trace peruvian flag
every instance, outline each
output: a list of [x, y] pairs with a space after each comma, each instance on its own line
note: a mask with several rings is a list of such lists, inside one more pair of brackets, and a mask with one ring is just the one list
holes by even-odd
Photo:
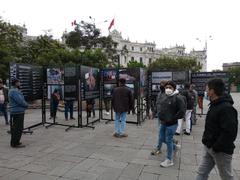
[[71, 22], [72, 26], [77, 25], [76, 20], [72, 21], [74, 22]]
[[108, 30], [110, 30], [114, 24], [114, 18], [113, 18], [108, 28]]

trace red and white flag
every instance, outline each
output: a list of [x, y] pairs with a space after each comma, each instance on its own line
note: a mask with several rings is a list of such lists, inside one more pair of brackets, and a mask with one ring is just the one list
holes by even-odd
[[110, 30], [114, 24], [114, 18], [113, 18], [108, 28], [108, 30]]
[[71, 22], [72, 26], [77, 25], [76, 20], [72, 21], [74, 22]]

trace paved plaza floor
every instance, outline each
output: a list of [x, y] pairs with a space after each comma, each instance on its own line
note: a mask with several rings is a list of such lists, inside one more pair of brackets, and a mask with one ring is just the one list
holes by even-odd
[[[139, 126], [132, 124], [127, 124], [127, 132], [129, 136], [126, 138], [114, 138], [112, 135], [114, 131], [114, 123], [112, 122], [105, 124], [104, 119], [94, 124], [95, 129], [87, 128], [73, 128], [66, 132], [66, 127], [60, 126], [53, 126], [46, 129], [43, 125], [33, 129], [33, 135], [27, 134], [22, 135], [22, 143], [26, 145], [26, 148], [14, 149], [9, 146], [10, 139], [10, 135], [5, 132], [10, 128], [4, 124], [2, 115], [0, 118], [0, 180], [9, 180], [13, 179], [26, 180], [71, 180], [75, 179], [86, 180], [194, 180], [196, 175], [196, 171], [201, 159], [202, 153], [202, 146], [201, 139], [204, 126], [204, 116], [198, 118], [197, 125], [193, 126], [193, 130], [191, 136], [182, 135], [176, 137], [181, 145], [182, 149], [175, 153], [174, 158], [174, 166], [167, 168], [160, 167], [160, 162], [164, 160], [166, 155], [166, 146], [163, 144], [163, 153], [157, 156], [151, 156], [150, 153], [156, 144], [157, 140], [157, 120], [147, 120]], [[236, 142], [236, 147], [233, 159], [234, 174], [237, 180], [240, 178], [240, 136], [238, 136]], [[25, 127], [41, 121], [41, 109], [35, 109], [26, 111], [25, 123]], [[235, 102], [235, 106], [240, 114], [240, 93], [232, 93]], [[63, 112], [58, 112], [57, 117], [57, 121], [64, 123], [74, 124], [76, 120], [65, 122]], [[211, 173], [209, 180], [220, 180], [217, 170], [215, 168]], [[131, 115], [127, 117], [132, 121], [136, 121], [136, 116]], [[206, 101], [203, 109], [207, 110]]]

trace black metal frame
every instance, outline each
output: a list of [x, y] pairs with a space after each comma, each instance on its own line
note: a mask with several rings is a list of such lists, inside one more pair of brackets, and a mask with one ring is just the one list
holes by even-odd
[[[137, 99], [134, 99], [134, 101], [137, 100], [136, 111], [137, 109], [137, 122], [129, 121], [126, 122], [128, 123], [140, 125], [146, 119], [148, 115], [147, 110], [147, 104], [146, 105], [146, 110], [142, 107], [145, 105], [143, 101], [144, 101], [144, 98], [148, 99], [146, 98], [148, 97], [141, 97], [140, 88], [140, 80], [138, 80], [134, 86], [137, 86]], [[100, 113], [101, 120], [106, 120], [106, 124], [112, 121], [114, 121], [113, 114], [112, 104], [110, 103], [111, 119], [103, 118], [103, 110], [104, 86], [105, 83], [104, 83], [102, 75], [101, 76], [101, 82], [100, 87], [101, 87], [100, 91], [101, 91], [100, 105], [101, 115]], [[109, 68], [111, 69], [102, 69], [102, 71], [107, 70], [116, 70], [117, 72], [116, 82], [116, 86], [118, 86], [119, 78], [119, 70], [121, 69], [115, 69]], [[146, 112], [146, 116], [144, 116], [144, 109]], [[140, 71], [140, 68], [136, 68], [136, 70]], [[146, 103], [147, 103], [147, 99], [146, 101]], [[113, 82], [112, 84], [114, 84]], [[139, 73], [140, 75], [140, 72]]]

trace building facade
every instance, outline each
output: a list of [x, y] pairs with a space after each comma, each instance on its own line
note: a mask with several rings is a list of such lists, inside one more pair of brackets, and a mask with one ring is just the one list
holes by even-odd
[[223, 66], [223, 71], [226, 71], [231, 68], [240, 67], [240, 62], [234, 62], [232, 63], [223, 63], [222, 68]]
[[[113, 30], [113, 31], [109, 33], [113, 40], [114, 41], [118, 43], [117, 50], [118, 53], [120, 57], [120, 64], [124, 66], [127, 66], [128, 61], [134, 60], [142, 63], [147, 66], [151, 63], [153, 62], [161, 56], [168, 56], [173, 58], [180, 57], [191, 57], [196, 58], [197, 63], [202, 66], [201, 72], [202, 71], [203, 72], [207, 71], [207, 51], [206, 47], [205, 49], [201, 51], [197, 51], [193, 49], [190, 53], [186, 53], [185, 48], [185, 46], [181, 46], [177, 45], [173, 47], [160, 49], [157, 49], [156, 46], [155, 42], [148, 42], [142, 43], [136, 42], [132, 42], [128, 39], [123, 39], [121, 33], [116, 30]], [[122, 53], [124, 48], [126, 48], [128, 52], [129, 53]]]

